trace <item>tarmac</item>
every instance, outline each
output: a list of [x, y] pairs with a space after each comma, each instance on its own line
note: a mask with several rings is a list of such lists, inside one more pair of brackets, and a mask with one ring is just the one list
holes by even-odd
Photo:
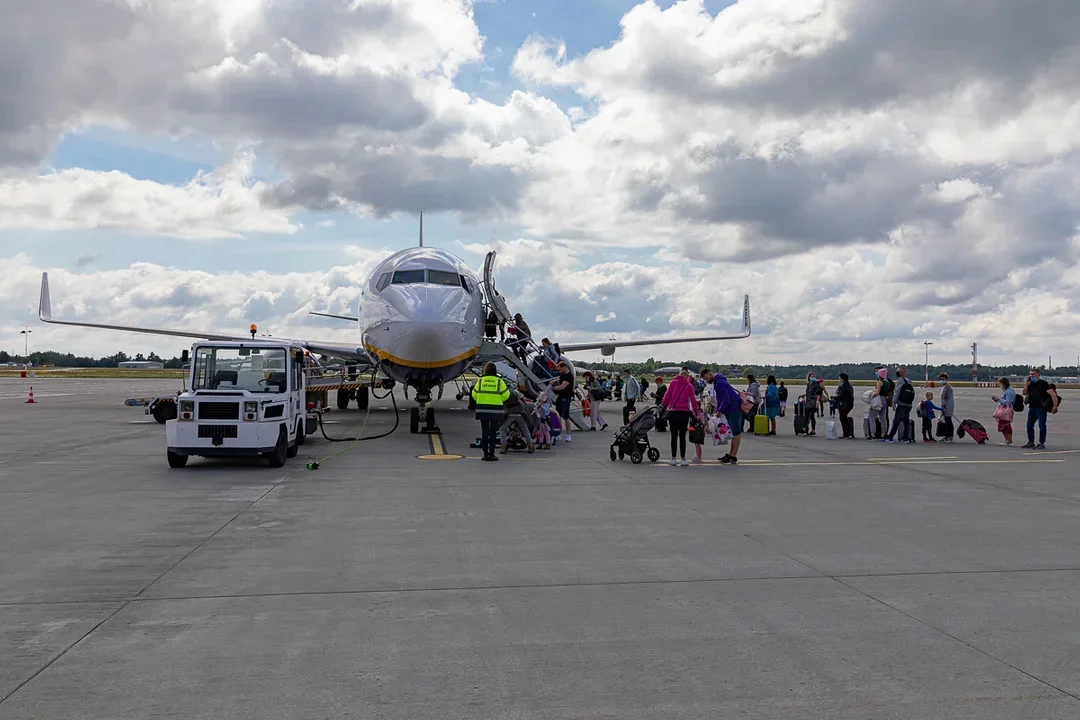
[[[469, 445], [479, 426], [454, 398], [439, 402], [441, 436], [409, 435], [405, 412], [399, 430], [386, 439], [354, 444], [311, 440], [282, 470], [257, 462], [193, 460], [185, 470], [166, 466], [163, 428], [123, 399], [176, 389], [174, 381], [36, 379], [36, 405], [24, 405], [26, 380], [0, 380], [0, 719], [85, 718], [288, 719], [608, 718], [1015, 719], [1080, 718], [1080, 393], [1066, 391], [1044, 453], [972, 443], [901, 445], [792, 436], [789, 417], [781, 421], [779, 437], [745, 439], [737, 468], [716, 464], [724, 449], [706, 446], [707, 465], [686, 468], [608, 460], [612, 432], [575, 433], [572, 443], [483, 465]], [[958, 390], [958, 416], [980, 418], [992, 432], [990, 390]], [[353, 410], [328, 414], [327, 433], [354, 436], [366, 414]], [[383, 401], [374, 403], [364, 432], [385, 432], [394, 422]], [[618, 422], [619, 405], [605, 402], [607, 419]], [[669, 436], [653, 434], [666, 460]], [[309, 457], [323, 459], [318, 471], [304, 468]]]

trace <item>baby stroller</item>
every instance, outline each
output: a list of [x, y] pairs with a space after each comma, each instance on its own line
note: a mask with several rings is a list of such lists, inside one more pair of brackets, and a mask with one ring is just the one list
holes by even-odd
[[660, 451], [649, 444], [648, 433], [655, 425], [657, 417], [657, 410], [653, 405], [643, 409], [624, 427], [615, 434], [614, 441], [610, 448], [610, 457], [612, 461], [624, 459], [625, 455], [629, 455], [633, 464], [641, 464], [646, 454], [651, 462], [657, 462], [660, 457]]

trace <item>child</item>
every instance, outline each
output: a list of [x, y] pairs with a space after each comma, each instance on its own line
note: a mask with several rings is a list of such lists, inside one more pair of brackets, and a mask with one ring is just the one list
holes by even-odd
[[550, 402], [538, 405], [538, 411], [539, 417], [536, 423], [536, 427], [534, 431], [534, 442], [543, 449], [550, 449], [552, 441], [552, 437], [549, 417], [551, 413]]
[[936, 406], [933, 402], [934, 393], [928, 391], [925, 395], [926, 399], [920, 403], [917, 411], [917, 415], [922, 418], [922, 430], [923, 442], [936, 443], [933, 433], [933, 425], [932, 420], [935, 418], [934, 411], [944, 413], [943, 408]]
[[562, 422], [557, 412], [549, 409], [548, 416], [547, 414], [549, 431], [551, 438], [551, 444], [553, 445], [557, 443], [558, 439], [561, 435], [562, 427]]

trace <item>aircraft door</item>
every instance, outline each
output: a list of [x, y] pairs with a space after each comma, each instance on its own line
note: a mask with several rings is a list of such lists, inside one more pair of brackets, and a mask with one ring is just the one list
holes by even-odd
[[511, 317], [505, 300], [495, 289], [493, 274], [494, 265], [496, 257], [496, 251], [490, 251], [485, 258], [482, 281], [485, 298], [489, 307], [494, 311], [500, 323], [510, 323]]

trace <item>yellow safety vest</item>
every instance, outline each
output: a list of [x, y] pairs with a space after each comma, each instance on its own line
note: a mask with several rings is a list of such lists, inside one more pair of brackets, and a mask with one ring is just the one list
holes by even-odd
[[504, 404], [510, 397], [510, 391], [503, 379], [497, 376], [483, 376], [476, 383], [470, 392], [478, 411], [488, 410], [501, 412]]

